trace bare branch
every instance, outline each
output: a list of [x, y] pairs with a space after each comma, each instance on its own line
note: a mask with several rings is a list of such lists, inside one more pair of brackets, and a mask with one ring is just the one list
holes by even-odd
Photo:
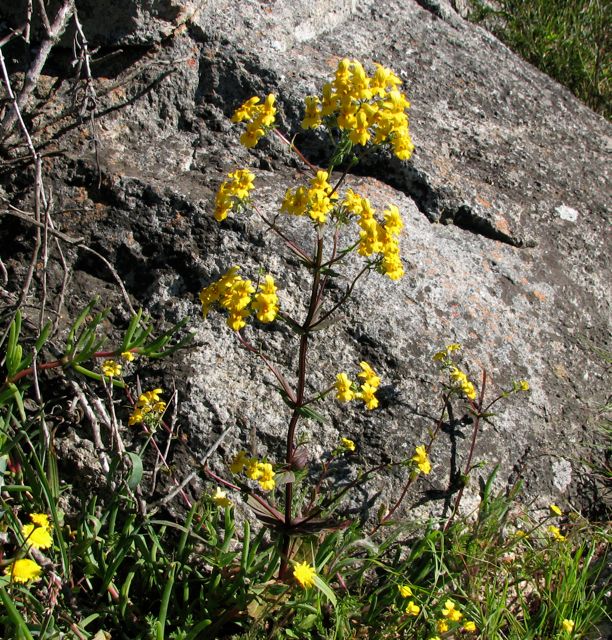
[[[9, 111], [0, 127], [0, 132], [2, 135], [10, 129], [19, 117], [19, 112], [24, 106], [37, 83], [45, 63], [51, 50], [63, 33], [74, 11], [74, 0], [66, 0], [60, 8], [52, 24], [47, 21], [47, 37], [42, 41], [37, 55], [26, 75], [23, 88], [17, 100], [14, 102], [13, 109]], [[43, 24], [47, 13], [43, 13]], [[38, 0], [41, 4], [43, 0]]]

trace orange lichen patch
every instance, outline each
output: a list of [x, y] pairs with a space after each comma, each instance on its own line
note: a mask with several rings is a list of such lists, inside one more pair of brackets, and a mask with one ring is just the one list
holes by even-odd
[[492, 206], [491, 202], [482, 197], [478, 195], [477, 194], [476, 199], [477, 203], [486, 208], [490, 208]]
[[547, 297], [543, 292], [537, 290], [533, 290], [532, 292], [533, 296], [537, 298], [538, 300], [542, 302], [546, 301]]
[[511, 235], [510, 227], [508, 222], [505, 218], [500, 215], [496, 215], [494, 223], [496, 229], [501, 232], [507, 235]]

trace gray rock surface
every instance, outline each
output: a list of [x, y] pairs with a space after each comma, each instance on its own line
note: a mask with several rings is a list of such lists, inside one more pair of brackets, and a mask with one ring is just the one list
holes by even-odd
[[[327, 425], [305, 424], [311, 458], [315, 461], [343, 435], [354, 439], [368, 465], [409, 456], [436, 423], [440, 382], [430, 356], [447, 342], [462, 342], [475, 380], [485, 368], [495, 389], [521, 377], [530, 380], [529, 398], [512, 397], [477, 443], [476, 460], [487, 462], [483, 475], [500, 463], [499, 486], [525, 479], [526, 499], [592, 508], [603, 498], [586, 465], [598, 444], [597, 415], [609, 392], [604, 363], [591, 346], [610, 351], [609, 196], [610, 126], [563, 88], [514, 55], [487, 32], [462, 20], [447, 2], [337, 0], [248, 2], [134, 2], [98, 14], [101, 3], [83, 4], [84, 28], [93, 19], [91, 39], [123, 50], [96, 70], [100, 187], [92, 147], [68, 117], [36, 133], [49, 149], [61, 151], [47, 171], [57, 202], [55, 220], [64, 232], [81, 235], [115, 265], [131, 294], [154, 315], [172, 321], [192, 314], [199, 347], [171, 364], [180, 392], [180, 420], [196, 459], [232, 423], [238, 424], [219, 450], [225, 456], [248, 444], [255, 431], [259, 453], [281, 458], [288, 411], [272, 389], [270, 376], [239, 345], [218, 314], [200, 321], [196, 294], [234, 263], [253, 276], [261, 263], [278, 278], [283, 305], [296, 306], [305, 291], [306, 278], [253, 214], [217, 225], [211, 215], [215, 190], [228, 171], [247, 165], [257, 174], [256, 202], [263, 212], [274, 213], [286, 188], [298, 184], [300, 163], [273, 137], [251, 152], [238, 145], [238, 133], [228, 120], [234, 108], [252, 94], [276, 93], [284, 131], [299, 132], [303, 96], [317, 91], [343, 56], [389, 65], [402, 77], [411, 103], [411, 130], [417, 151], [407, 164], [380, 154], [347, 181], [379, 207], [397, 203], [407, 222], [402, 241], [408, 275], [398, 284], [372, 275], [357, 291], [340, 322], [319, 338], [312, 351], [313, 388], [329, 385], [338, 370], [354, 371], [360, 360], [367, 359], [382, 376], [381, 407], [373, 413], [329, 401], [322, 409]], [[466, 458], [471, 430], [467, 423], [440, 438], [432, 453], [434, 471], [405, 504], [440, 514], [451, 468]], [[95, 260], [69, 248], [74, 296], [67, 299], [67, 316], [78, 307], [78, 296], [101, 288], [116, 306], [113, 319], [119, 325], [126, 320], [110, 277]], [[364, 511], [378, 498], [390, 502], [402, 484], [402, 471], [378, 476], [352, 499], [352, 509]], [[0, 218], [0, 232], [16, 238], [5, 257], [16, 290], [32, 230]], [[290, 371], [296, 366], [287, 330], [275, 325], [262, 334], [276, 360]], [[4, 173], [0, 182], [16, 207], [28, 207], [28, 174]], [[299, 133], [298, 144], [322, 164], [327, 150], [319, 141]], [[466, 490], [465, 508], [478, 503], [475, 481]]]

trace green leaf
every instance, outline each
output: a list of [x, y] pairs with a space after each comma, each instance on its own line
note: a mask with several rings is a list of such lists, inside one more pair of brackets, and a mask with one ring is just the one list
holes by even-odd
[[334, 607], [336, 606], [337, 602], [335, 594], [329, 586], [319, 575], [315, 575], [314, 578], [315, 587], [322, 593], [323, 593]]
[[17, 609], [12, 599], [6, 592], [4, 588], [0, 586], [0, 597], [8, 614], [9, 618], [13, 624], [17, 632], [14, 637], [18, 638], [22, 638], [26, 640], [34, 640], [29, 630], [26, 622]]
[[303, 406], [298, 410], [301, 415], [306, 418], [314, 420], [324, 425], [326, 421], [324, 417], [309, 406]]
[[133, 491], [140, 483], [143, 476], [143, 462], [140, 456], [133, 452], [126, 452], [126, 456], [130, 459], [131, 468], [130, 473], [126, 481], [129, 488]]

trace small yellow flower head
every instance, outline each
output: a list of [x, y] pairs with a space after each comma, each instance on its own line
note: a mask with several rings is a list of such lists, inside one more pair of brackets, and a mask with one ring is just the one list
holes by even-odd
[[272, 491], [275, 487], [275, 473], [271, 464], [269, 463], [258, 463], [258, 478], [257, 478], [261, 488], [265, 491]]
[[462, 619], [463, 615], [458, 609], [455, 603], [450, 599], [446, 599], [445, 606], [442, 611], [443, 616], [450, 620], [454, 622], [458, 622]]
[[362, 371], [357, 376], [362, 379], [364, 383], [368, 384], [375, 389], [379, 387], [380, 383], [380, 378], [376, 374], [368, 363], [363, 360], [360, 364]]
[[527, 538], [528, 536], [527, 532], [521, 529], [517, 529], [514, 535], [516, 536], [514, 537], [521, 539], [523, 538]]
[[409, 601], [405, 609], [405, 613], [408, 615], [412, 616], [416, 616], [419, 614], [420, 610], [420, 606], [415, 603], [413, 600]]
[[316, 128], [320, 126], [322, 122], [322, 114], [320, 106], [321, 102], [317, 96], [309, 96], [305, 98], [306, 110], [301, 126], [305, 129]]
[[258, 292], [254, 297], [252, 307], [256, 314], [259, 321], [263, 323], [270, 323], [275, 319], [279, 311], [278, 297], [276, 293], [276, 288], [274, 280], [272, 276], [268, 274], [265, 278], [264, 282], [259, 284]]
[[215, 199], [215, 206], [214, 217], [219, 222], [225, 220], [232, 209], [240, 210], [244, 207], [250, 192], [254, 187], [254, 181], [255, 177], [253, 173], [247, 169], [239, 169], [227, 175], [227, 179], [220, 186]]
[[103, 374], [108, 377], [115, 377], [121, 375], [122, 368], [121, 364], [111, 359], [107, 359], [102, 363], [101, 368]]
[[530, 387], [528, 381], [524, 380], [519, 380], [514, 383], [514, 386], [517, 391], [521, 391], [524, 392], [528, 391]]
[[265, 99], [262, 105], [259, 97], [255, 96], [249, 99], [236, 110], [231, 119], [233, 123], [243, 122], [247, 123], [246, 130], [240, 137], [241, 143], [248, 148], [254, 147], [257, 143], [275, 123], [276, 110], [275, 103], [275, 95], [269, 94]]
[[336, 375], [336, 381], [335, 385], [336, 391], [336, 398], [342, 402], [348, 402], [355, 399], [355, 393], [352, 389], [353, 383], [348, 377], [346, 373], [340, 373]]
[[236, 455], [232, 461], [229, 466], [231, 473], [235, 474], [242, 473], [249, 461], [249, 458], [246, 452], [243, 450]]
[[26, 558], [17, 560], [7, 567], [5, 568], [4, 573], [12, 581], [23, 583], [39, 580], [42, 572], [41, 567], [34, 561]]
[[565, 536], [561, 534], [559, 527], [553, 526], [555, 525], [551, 525], [547, 528], [553, 538], [557, 541], [562, 542], [566, 540]]
[[413, 594], [412, 590], [410, 586], [405, 584], [406, 585], [398, 585], [398, 588], [399, 592], [402, 597], [407, 598], [413, 595]]
[[254, 95], [241, 105], [234, 113], [231, 119], [232, 122], [237, 123], [253, 119], [257, 109], [257, 105], [260, 101], [260, 98]]
[[562, 626], [564, 631], [569, 634], [572, 634], [575, 626], [575, 622], [573, 620], [569, 619], [564, 619], [562, 622]]
[[41, 514], [35, 513], [30, 515], [31, 524], [23, 525], [21, 531], [27, 545], [40, 549], [47, 549], [51, 547], [53, 543], [49, 520], [47, 514]]
[[293, 575], [302, 588], [309, 588], [315, 584], [315, 580], [316, 572], [314, 567], [305, 562], [298, 563], [294, 566]]
[[417, 466], [421, 472], [426, 475], [431, 472], [431, 465], [426, 449], [424, 445], [416, 446], [415, 455], [411, 459]]
[[379, 404], [379, 402], [375, 395], [376, 387], [372, 386], [367, 382], [361, 385], [360, 390], [355, 396], [363, 401], [367, 410], [371, 410], [377, 408]]
[[215, 494], [212, 495], [212, 499], [215, 504], [220, 507], [225, 508], [232, 506], [232, 502], [227, 496], [227, 492], [217, 487]]
[[47, 514], [39, 513], [30, 513], [30, 519], [36, 526], [47, 529], [50, 529], [51, 525], [49, 521], [49, 517]]
[[132, 351], [125, 351], [121, 353], [121, 358], [126, 362], [131, 362], [135, 360], [136, 356]]
[[466, 621], [462, 627], [463, 631], [470, 633], [474, 633], [477, 629], [475, 623], [472, 621]]
[[449, 627], [448, 623], [445, 619], [441, 619], [436, 622], [436, 629], [438, 633], [444, 633], [448, 631]]
[[550, 504], [549, 506], [549, 510], [552, 516], [562, 516], [563, 514], [562, 510], [556, 505], [554, 504]]
[[341, 438], [341, 446], [344, 450], [352, 452], [354, 452], [356, 448], [355, 443], [351, 439], [345, 438]]
[[152, 390], [145, 392], [140, 395], [136, 404], [128, 421], [129, 425], [141, 423], [146, 423], [150, 425], [157, 423], [166, 409], [166, 402], [162, 401], [160, 395], [163, 391], [160, 387]]

